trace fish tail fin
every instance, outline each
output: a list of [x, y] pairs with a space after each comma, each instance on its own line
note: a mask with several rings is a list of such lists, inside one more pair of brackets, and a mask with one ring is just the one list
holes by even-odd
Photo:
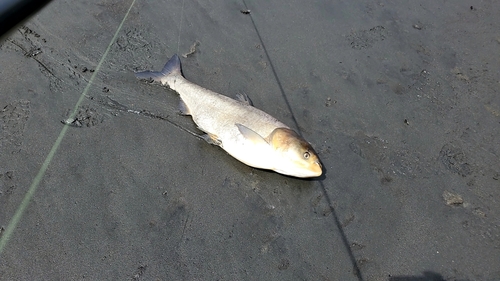
[[182, 75], [181, 64], [181, 62], [177, 54], [174, 54], [165, 65], [162, 70], [161, 73], [165, 76], [167, 76], [171, 74], [178, 74]]
[[137, 78], [147, 80], [151, 80], [164, 83], [162, 80], [167, 77], [171, 75], [181, 75], [182, 77], [181, 62], [177, 54], [174, 54], [165, 65], [162, 70], [158, 72], [154, 71], [150, 71], [136, 72], [135, 75]]

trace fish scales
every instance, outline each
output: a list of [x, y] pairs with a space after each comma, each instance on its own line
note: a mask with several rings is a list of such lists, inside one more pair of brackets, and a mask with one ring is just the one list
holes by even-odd
[[286, 125], [270, 115], [246, 103], [225, 96], [204, 88], [189, 81], [182, 77], [177, 76], [167, 78], [165, 82], [170, 88], [178, 93], [189, 109], [194, 121], [202, 131], [222, 137], [226, 133], [228, 129], [238, 130], [234, 124], [241, 124], [251, 129], [260, 135], [266, 137], [276, 128], [280, 127], [289, 128]]

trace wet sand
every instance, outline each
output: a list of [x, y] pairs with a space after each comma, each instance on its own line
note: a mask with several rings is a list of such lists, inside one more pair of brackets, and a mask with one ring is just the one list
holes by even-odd
[[[0, 255], [0, 280], [386, 280], [395, 281], [438, 280], [500, 280], [500, 240], [500, 103], [499, 88], [500, 2], [485, 1], [473, 6], [467, 1], [342, 2], [264, 1], [239, 2], [173, 1], [136, 1], [115, 40], [111, 40], [132, 2], [93, 1], [82, 3], [54, 1], [0, 44], [2, 87], [0, 94], [0, 224], [5, 245]], [[229, 96], [245, 92], [256, 106], [297, 130], [316, 148], [326, 170], [319, 179], [302, 180], [248, 167], [188, 132], [198, 132], [190, 117], [178, 115], [178, 96], [164, 87], [136, 80], [133, 71], [160, 68], [175, 53], [181, 54], [184, 76], [197, 84]], [[48, 166], [10, 238], [4, 239], [11, 221], [45, 162]], [[53, 158], [46, 160], [64, 126], [69, 126]], [[63, 125], [84, 92], [84, 97], [69, 125]], [[98, 66], [111, 41], [109, 52]]]

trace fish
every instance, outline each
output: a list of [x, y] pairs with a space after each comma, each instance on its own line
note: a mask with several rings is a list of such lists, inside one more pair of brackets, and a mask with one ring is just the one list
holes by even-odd
[[323, 168], [318, 156], [311, 145], [291, 128], [265, 112], [255, 107], [247, 96], [241, 95], [236, 99], [212, 91], [189, 81], [183, 76], [180, 58], [175, 54], [170, 58], [161, 71], [143, 71], [134, 73], [137, 78], [161, 83], [180, 95], [180, 110], [182, 115], [190, 115], [199, 129], [205, 133], [202, 137], [209, 143], [220, 147], [233, 157], [246, 165], [260, 169], [271, 170], [284, 175], [300, 178], [320, 177], [323, 173]]

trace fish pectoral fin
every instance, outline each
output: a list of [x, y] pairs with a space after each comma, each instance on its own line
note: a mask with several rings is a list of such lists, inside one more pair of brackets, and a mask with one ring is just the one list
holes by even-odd
[[238, 100], [251, 106], [253, 106], [253, 103], [247, 94], [243, 93], [244, 94], [239, 93], [237, 94], [236, 95], [237, 100]]
[[208, 133], [200, 136], [207, 142], [207, 143], [218, 146], [222, 147], [222, 141], [217, 137], [219, 136], [212, 134]]
[[191, 113], [186, 103], [181, 99], [179, 103], [179, 109], [181, 114], [184, 115], [191, 115]]
[[246, 139], [250, 141], [255, 144], [264, 145], [268, 145], [269, 143], [260, 135], [251, 129], [241, 124], [236, 123], [235, 125], [237, 126], [240, 132], [243, 136]]

